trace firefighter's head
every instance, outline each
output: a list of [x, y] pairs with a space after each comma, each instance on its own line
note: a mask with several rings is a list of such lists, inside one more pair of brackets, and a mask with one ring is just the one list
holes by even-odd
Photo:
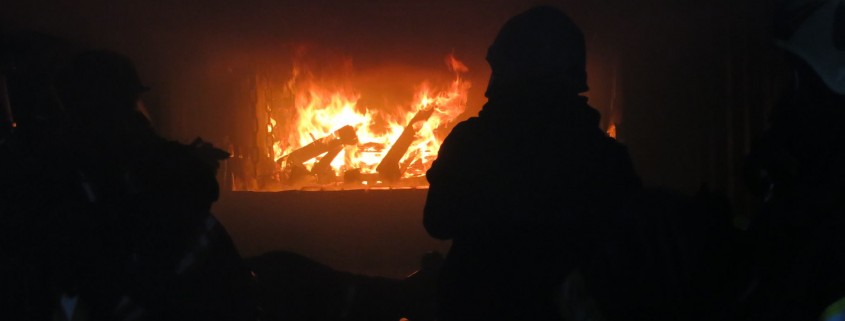
[[110, 51], [99, 50], [84, 52], [74, 57], [67, 67], [60, 72], [56, 81], [57, 92], [69, 115], [86, 119], [118, 117], [135, 112], [141, 94], [148, 89], [142, 83], [133, 63], [124, 55]]
[[490, 82], [486, 95], [491, 98], [498, 95], [507, 94], [515, 88], [523, 88], [527, 86], [538, 86], [542, 88], [579, 93], [587, 91], [586, 76], [586, 58], [584, 37], [581, 31], [565, 13], [553, 7], [541, 6], [529, 10], [510, 19], [502, 28], [488, 51], [487, 58], [492, 70]]

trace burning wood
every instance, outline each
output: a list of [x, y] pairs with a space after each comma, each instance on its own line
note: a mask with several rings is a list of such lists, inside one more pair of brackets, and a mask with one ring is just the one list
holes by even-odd
[[317, 175], [318, 183], [324, 184], [325, 183], [329, 183], [335, 180], [336, 176], [331, 166], [332, 162], [342, 150], [344, 148], [341, 146], [336, 146], [327, 152], [314, 166], [311, 171], [313, 174]]
[[354, 128], [347, 125], [337, 130], [330, 135], [316, 140], [313, 142], [301, 148], [294, 151], [288, 155], [282, 158], [288, 165], [301, 164], [324, 153], [344, 145], [350, 145], [357, 144], [358, 138]]
[[415, 124], [419, 122], [425, 122], [432, 114], [435, 108], [429, 108], [418, 111], [417, 113], [404, 129], [402, 133], [379, 164], [377, 170], [384, 181], [397, 181], [402, 175], [404, 168], [400, 168], [400, 161], [407, 151], [413, 141], [417, 131]]
[[[268, 178], [258, 189], [265, 190], [301, 188], [327, 184], [342, 189], [428, 185], [424, 178], [425, 170], [436, 157], [442, 140], [441, 133], [464, 112], [470, 83], [462, 79], [461, 74], [467, 72], [467, 68], [451, 55], [445, 61], [455, 77], [453, 81], [433, 85], [425, 81], [416, 86], [413, 99], [397, 101], [394, 97], [378, 99], [379, 92], [357, 89], [354, 84], [334, 75], [315, 74], [307, 65], [294, 63], [290, 79], [281, 84], [271, 76], [257, 75], [255, 108], [259, 123], [265, 126], [266, 130], [259, 131], [256, 136], [261, 143], [257, 157], [270, 160], [261, 168]], [[396, 82], [396, 75], [386, 74], [382, 81]], [[245, 174], [243, 181], [255, 180], [258, 175]]]
[[[330, 135], [319, 139], [299, 149], [280, 159], [285, 161], [286, 167], [286, 172], [288, 172], [288, 183], [296, 183], [309, 174], [317, 175], [320, 182], [328, 182], [334, 178], [334, 174], [331, 167], [331, 162], [342, 150], [344, 145], [353, 145], [358, 143], [358, 138], [354, 128], [347, 125], [337, 130]], [[325, 154], [310, 172], [304, 167], [303, 163], [325, 153]]]

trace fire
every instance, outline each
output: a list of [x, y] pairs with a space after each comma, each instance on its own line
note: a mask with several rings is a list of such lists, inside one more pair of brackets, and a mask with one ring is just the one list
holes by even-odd
[[610, 123], [606, 132], [609, 137], [616, 139], [617, 135], [617, 132], [615, 123]]
[[[449, 83], [433, 84], [428, 81], [421, 81], [407, 104], [396, 106], [382, 106], [362, 105], [362, 94], [352, 85], [328, 85], [306, 71], [306, 66], [294, 66], [291, 79], [280, 89], [293, 101], [292, 111], [282, 112], [268, 108], [267, 132], [271, 140], [268, 147], [281, 175], [279, 179], [284, 184], [291, 185], [315, 179], [321, 184], [344, 182], [371, 186], [378, 183], [424, 176], [437, 154], [445, 134], [443, 130], [465, 111], [470, 83], [461, 77], [469, 69], [451, 54], [444, 62], [455, 77]], [[371, 98], [365, 101], [379, 101]]]

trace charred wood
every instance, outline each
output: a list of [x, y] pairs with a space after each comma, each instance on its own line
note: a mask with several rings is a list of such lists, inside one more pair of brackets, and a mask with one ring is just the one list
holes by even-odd
[[311, 172], [317, 176], [318, 183], [322, 184], [334, 182], [336, 178], [336, 176], [331, 166], [332, 161], [334, 160], [343, 149], [343, 145], [339, 145], [334, 147], [325, 154], [312, 168]]
[[322, 138], [318, 139], [307, 145], [290, 153], [281, 159], [286, 159], [286, 163], [290, 165], [297, 164], [301, 164], [324, 153], [328, 152], [333, 149], [345, 145], [350, 145], [357, 144], [358, 138], [354, 128], [347, 125], [337, 130], [331, 134]]
[[381, 176], [384, 181], [392, 182], [398, 180], [401, 176], [405, 169], [400, 166], [400, 161], [405, 154], [412, 143], [415, 137], [417, 129], [414, 125], [419, 122], [427, 121], [429, 117], [433, 114], [434, 108], [429, 108], [418, 112], [405, 128], [400, 136], [392, 146], [386, 155], [382, 160], [377, 167], [377, 171]]

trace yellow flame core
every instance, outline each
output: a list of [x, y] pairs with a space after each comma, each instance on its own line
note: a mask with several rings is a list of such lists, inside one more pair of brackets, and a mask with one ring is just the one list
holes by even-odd
[[[470, 83], [460, 77], [469, 69], [452, 55], [446, 57], [446, 64], [456, 77], [450, 83], [436, 87], [424, 81], [420, 84], [409, 106], [396, 106], [390, 110], [386, 108], [375, 109], [358, 105], [361, 96], [358, 92], [344, 88], [326, 88], [312, 81], [302, 81], [296, 78], [303, 74], [299, 66], [295, 66], [291, 78], [282, 89], [290, 92], [294, 98], [295, 116], [287, 120], [269, 118], [268, 132], [272, 133], [278, 124], [286, 121], [293, 123], [287, 133], [276, 133], [277, 140], [271, 144], [276, 161], [296, 150], [330, 134], [346, 125], [354, 127], [359, 144], [345, 147], [330, 163], [337, 176], [348, 170], [356, 169], [363, 173], [375, 173], [379, 163], [419, 110], [435, 109], [427, 120], [413, 124], [416, 132], [413, 142], [399, 163], [406, 166], [403, 177], [422, 177], [436, 156], [443, 139], [436, 134], [438, 129], [448, 125], [465, 111]], [[320, 157], [307, 161], [304, 165], [310, 170]]]

